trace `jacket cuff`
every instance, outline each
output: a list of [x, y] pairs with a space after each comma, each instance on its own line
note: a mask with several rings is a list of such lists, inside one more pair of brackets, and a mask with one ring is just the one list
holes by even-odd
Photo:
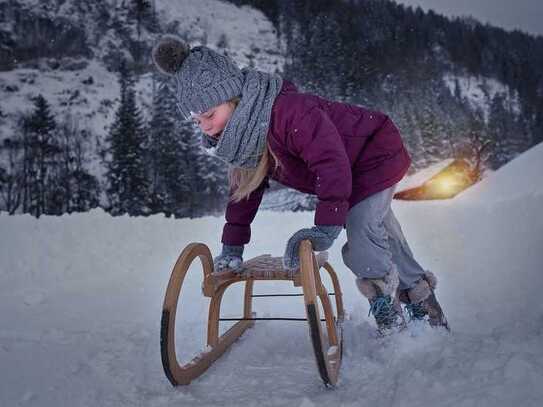
[[229, 245], [242, 245], [247, 244], [250, 240], [251, 235], [251, 231], [250, 226], [244, 225], [240, 225], [229, 223], [227, 223], [224, 225], [221, 243]]
[[319, 201], [316, 206], [315, 217], [315, 225], [339, 225], [343, 226], [345, 224], [349, 208], [349, 203], [345, 200], [341, 200], [339, 201]]

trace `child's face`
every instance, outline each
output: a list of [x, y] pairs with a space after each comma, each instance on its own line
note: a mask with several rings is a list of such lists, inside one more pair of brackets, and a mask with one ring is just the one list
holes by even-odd
[[212, 108], [201, 114], [193, 116], [195, 120], [203, 132], [208, 135], [219, 139], [221, 133], [225, 127], [235, 108], [234, 104], [230, 102], [226, 102]]

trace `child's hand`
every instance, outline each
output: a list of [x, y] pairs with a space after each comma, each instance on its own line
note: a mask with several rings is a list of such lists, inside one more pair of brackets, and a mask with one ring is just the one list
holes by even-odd
[[321, 225], [302, 229], [293, 234], [287, 243], [283, 259], [283, 267], [288, 270], [296, 269], [300, 267], [299, 260], [299, 246], [302, 240], [309, 239], [312, 243], [314, 251], [324, 251], [331, 247], [334, 241], [342, 230], [343, 226], [329, 225]]
[[233, 271], [239, 270], [243, 262], [242, 255], [244, 250], [244, 246], [229, 245], [223, 244], [223, 246], [221, 254], [213, 259], [214, 267], [214, 271], [217, 272], [223, 271], [227, 269], [231, 269]]

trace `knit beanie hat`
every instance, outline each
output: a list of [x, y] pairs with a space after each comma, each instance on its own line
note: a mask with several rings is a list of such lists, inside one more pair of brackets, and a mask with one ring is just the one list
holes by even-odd
[[279, 75], [267, 73], [248, 68], [239, 69], [231, 59], [203, 46], [198, 46], [191, 49], [184, 41], [174, 36], [164, 36], [152, 50], [152, 59], [160, 71], [175, 78], [177, 82], [177, 102], [180, 112], [188, 120], [195, 114], [200, 114], [235, 97], [241, 98], [224, 128], [218, 140], [202, 132], [202, 146], [212, 147], [215, 155], [231, 166], [245, 168], [254, 168], [258, 165], [266, 146], [268, 132], [274, 100], [281, 90], [283, 80]]
[[152, 50], [152, 59], [158, 70], [166, 75], [175, 76], [179, 86], [178, 105], [182, 115], [188, 120], [193, 114], [201, 114], [213, 107], [223, 103], [233, 98], [241, 95], [243, 86], [244, 76], [236, 64], [228, 57], [220, 54], [204, 46], [197, 46], [191, 49], [189, 45], [179, 38], [172, 35], [164, 35]]

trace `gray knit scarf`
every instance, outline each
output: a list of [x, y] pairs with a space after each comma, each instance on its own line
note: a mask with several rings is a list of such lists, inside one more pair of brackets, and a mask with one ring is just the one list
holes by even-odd
[[240, 101], [226, 125], [218, 141], [202, 132], [202, 143], [205, 148], [215, 148], [213, 154], [234, 167], [249, 168], [255, 168], [258, 164], [264, 150], [271, 117], [271, 113], [274, 101], [281, 89], [283, 80], [279, 75], [271, 74], [248, 68], [243, 68], [244, 82]]

